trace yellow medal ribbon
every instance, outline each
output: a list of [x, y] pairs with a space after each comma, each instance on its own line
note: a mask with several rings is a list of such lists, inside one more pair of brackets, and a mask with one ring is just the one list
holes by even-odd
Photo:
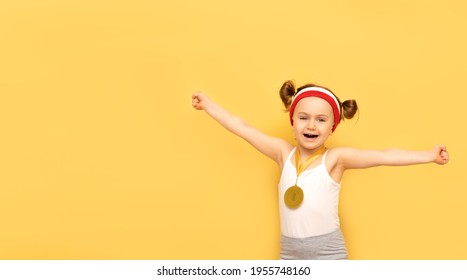
[[298, 185], [298, 178], [303, 171], [307, 169], [310, 165], [326, 151], [326, 149], [323, 145], [321, 148], [316, 151], [307, 158], [304, 163], [301, 162], [300, 151], [297, 146], [295, 153], [296, 173], [297, 171], [296, 184], [293, 186], [288, 188], [284, 195], [284, 201], [287, 206], [288, 207], [293, 209], [298, 208], [301, 204], [304, 198], [304, 194], [302, 189]]

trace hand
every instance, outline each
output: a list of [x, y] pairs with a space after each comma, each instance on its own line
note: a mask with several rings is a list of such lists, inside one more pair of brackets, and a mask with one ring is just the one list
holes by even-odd
[[435, 156], [433, 162], [434, 162], [441, 165], [448, 163], [449, 159], [449, 154], [447, 150], [445, 145], [436, 145], [433, 150], [434, 156]]
[[206, 107], [207, 103], [211, 102], [210, 101], [209, 99], [204, 93], [200, 92], [195, 92], [192, 96], [192, 105], [195, 109], [200, 110], [204, 110]]

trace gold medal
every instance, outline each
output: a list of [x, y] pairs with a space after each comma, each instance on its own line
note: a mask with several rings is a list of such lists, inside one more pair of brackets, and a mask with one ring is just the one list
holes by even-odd
[[295, 155], [295, 160], [296, 166], [295, 164], [297, 174], [296, 181], [295, 185], [287, 189], [284, 195], [284, 201], [286, 206], [292, 209], [298, 208], [304, 200], [304, 193], [302, 189], [298, 185], [298, 178], [303, 171], [307, 169], [310, 165], [326, 151], [326, 149], [323, 145], [322, 147], [309, 156], [305, 162], [306, 163], [302, 163], [300, 157], [300, 152], [298, 147], [296, 148]]
[[299, 186], [295, 185], [289, 188], [288, 188], [284, 195], [284, 201], [287, 207], [294, 209], [299, 207], [303, 201], [304, 195], [303, 191]]

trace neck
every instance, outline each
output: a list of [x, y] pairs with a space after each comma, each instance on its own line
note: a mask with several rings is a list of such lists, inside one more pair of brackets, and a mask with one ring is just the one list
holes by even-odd
[[323, 145], [314, 149], [307, 149], [300, 146], [297, 147], [298, 152], [299, 151], [301, 158], [302, 161], [306, 160], [306, 159], [318, 154], [324, 153], [324, 152], [326, 149], [327, 148]]

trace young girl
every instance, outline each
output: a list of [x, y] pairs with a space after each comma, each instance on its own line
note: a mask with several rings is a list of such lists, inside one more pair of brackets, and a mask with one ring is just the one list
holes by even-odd
[[343, 147], [329, 149], [325, 147], [325, 142], [335, 130], [343, 118], [351, 119], [358, 110], [356, 100], [340, 101], [329, 89], [312, 84], [308, 84], [297, 89], [292, 81], [286, 81], [280, 89], [280, 96], [289, 114], [293, 132], [297, 143], [296, 147], [284, 140], [269, 136], [249, 125], [243, 119], [226, 111], [208, 98], [205, 94], [198, 92], [192, 95], [192, 106], [198, 110], [203, 110], [228, 130], [244, 139], [261, 152], [276, 162], [282, 172], [279, 184], [279, 201], [281, 236], [280, 259], [347, 259], [347, 251], [340, 227], [338, 208], [340, 184], [344, 172], [349, 169], [358, 169], [384, 165], [389, 166], [400, 166], [434, 162], [442, 165], [448, 162], [449, 156], [445, 146], [437, 145], [432, 150], [422, 151], [412, 151], [392, 149], [386, 150], [361, 150]]

